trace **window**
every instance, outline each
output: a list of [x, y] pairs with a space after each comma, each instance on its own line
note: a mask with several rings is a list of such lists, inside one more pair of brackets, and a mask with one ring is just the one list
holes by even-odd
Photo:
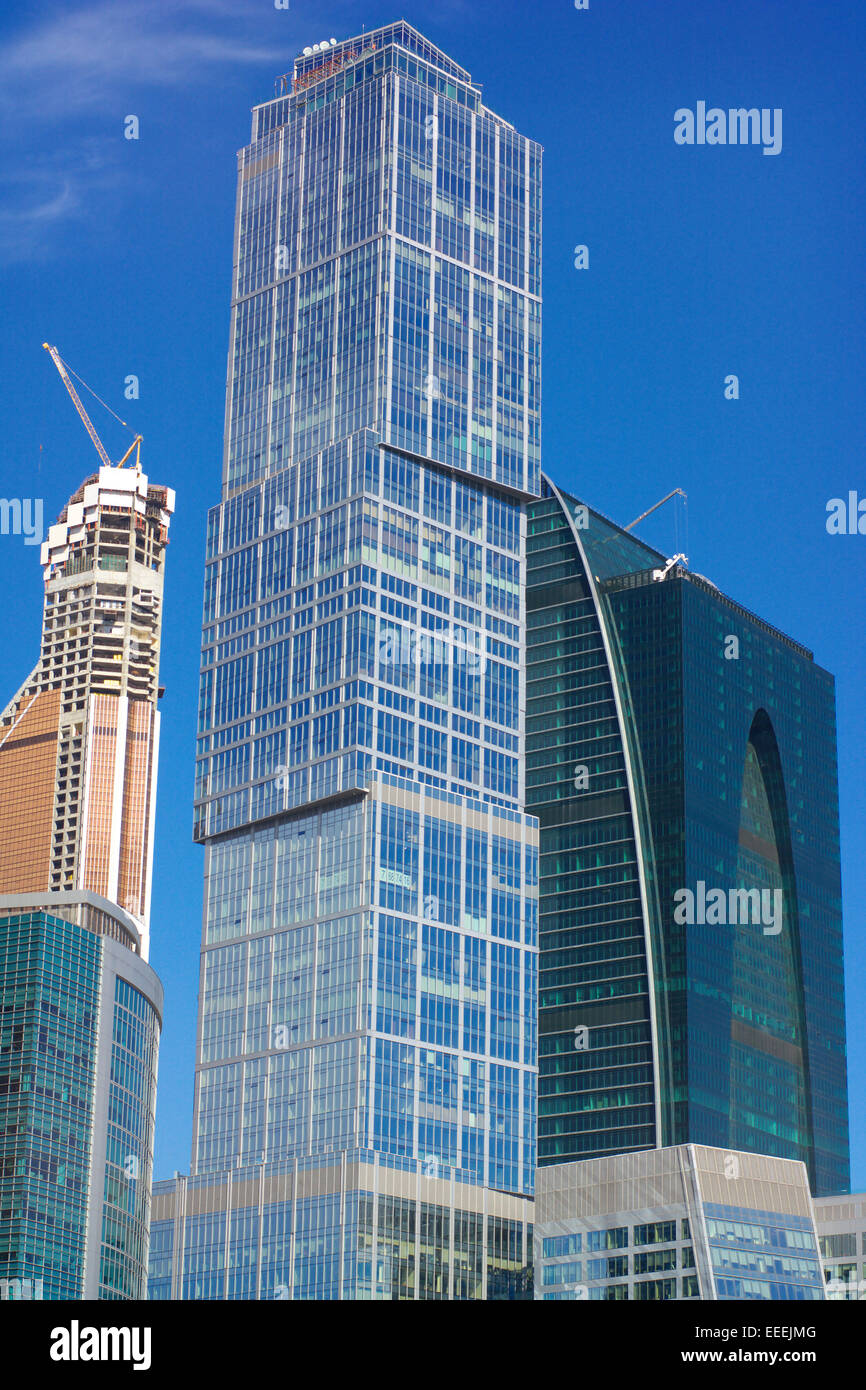
[[579, 1282], [581, 1278], [581, 1261], [573, 1261], [556, 1265], [547, 1265], [543, 1267], [542, 1283], [546, 1286], [567, 1283]]
[[819, 1237], [819, 1243], [822, 1256], [826, 1258], [833, 1258], [856, 1257], [857, 1252], [856, 1243], [856, 1232], [838, 1234]]
[[544, 1239], [542, 1245], [543, 1258], [552, 1258], [570, 1255], [581, 1252], [581, 1233], [573, 1233]]
[[640, 1301], [661, 1301], [676, 1300], [676, 1279], [642, 1281], [634, 1285], [634, 1299]]
[[677, 1258], [677, 1253], [674, 1249], [659, 1251], [651, 1251], [634, 1254], [634, 1274], [657, 1272], [676, 1268]]
[[612, 1228], [587, 1232], [587, 1249], [591, 1251], [625, 1248], [628, 1244], [628, 1227], [622, 1228]]
[[628, 1256], [613, 1256], [605, 1258], [600, 1258], [588, 1261], [587, 1270], [587, 1277], [592, 1280], [598, 1280], [628, 1276]]
[[643, 1224], [635, 1227], [633, 1245], [638, 1246], [672, 1242], [676, 1240], [676, 1221], [667, 1221]]

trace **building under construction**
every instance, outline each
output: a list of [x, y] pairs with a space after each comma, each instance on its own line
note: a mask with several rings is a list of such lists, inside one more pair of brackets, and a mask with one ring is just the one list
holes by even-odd
[[148, 483], [137, 456], [130, 466], [112, 465], [54, 349], [52, 354], [103, 463], [74, 493], [41, 546], [45, 588], [40, 660], [0, 716], [0, 1148], [0, 1298], [141, 1298], [147, 1257], [157, 1050], [162, 1008], [162, 986], [147, 963], [159, 727], [158, 678], [164, 564], [174, 492]]
[[170, 488], [149, 486], [146, 476], [135, 469], [103, 467], [77, 490], [41, 545], [45, 589], [41, 655], [37, 665], [0, 717], [0, 892], [90, 891], [111, 900], [138, 919], [146, 958], [159, 719], [157, 686], [165, 546], [174, 497]]

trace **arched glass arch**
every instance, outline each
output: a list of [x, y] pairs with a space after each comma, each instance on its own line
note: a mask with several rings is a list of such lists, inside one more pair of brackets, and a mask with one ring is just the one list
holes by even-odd
[[797, 898], [783, 772], [776, 738], [768, 713], [761, 708], [754, 717], [746, 746], [740, 802], [735, 886], [742, 890], [759, 890], [761, 897], [760, 921], [734, 925], [731, 973], [731, 1019], [730, 1086], [739, 1103], [731, 1109], [729, 1142], [733, 1148], [753, 1149], [782, 1157], [798, 1156], [812, 1173], [813, 1163], [808, 1070]]

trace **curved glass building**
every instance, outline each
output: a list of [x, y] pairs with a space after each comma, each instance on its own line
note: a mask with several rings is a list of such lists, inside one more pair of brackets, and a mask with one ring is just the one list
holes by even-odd
[[544, 1165], [689, 1142], [803, 1161], [815, 1194], [848, 1190], [848, 1147], [834, 682], [805, 649], [722, 594], [711, 582], [675, 564], [545, 480], [542, 497], [528, 505], [526, 807], [540, 819], [539, 1162]]
[[3, 1001], [0, 1040], [0, 1299], [137, 1300], [145, 1296], [148, 1250], [158, 1050], [164, 996], [158, 977], [141, 955], [141, 937], [134, 919], [108, 900], [85, 891], [0, 895], [0, 985]]

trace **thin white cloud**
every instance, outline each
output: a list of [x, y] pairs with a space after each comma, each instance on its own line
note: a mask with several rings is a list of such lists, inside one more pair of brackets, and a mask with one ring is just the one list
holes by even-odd
[[233, 5], [191, 2], [178, 6], [122, 0], [118, 3], [101, 3], [76, 10], [57, 8], [48, 19], [0, 45], [0, 68], [5, 74], [0, 99], [8, 112], [27, 112], [29, 117], [45, 120], [103, 107], [107, 101], [137, 85], [164, 87], [197, 82], [217, 65], [278, 64], [283, 45], [266, 46], [250, 42], [241, 35], [214, 31], [214, 20], [243, 20], [243, 11]]
[[82, 178], [77, 171], [53, 171], [46, 169], [37, 176], [30, 177], [10, 176], [0, 187], [0, 257], [6, 265], [27, 260], [41, 260], [61, 254], [65, 248], [65, 229], [88, 216], [88, 198], [92, 197], [96, 184], [92, 175]]
[[[145, 92], [192, 86], [212, 78], [215, 71], [260, 64], [270, 76], [286, 68], [286, 44], [293, 38], [288, 27], [278, 22], [285, 12], [252, 9], [238, 0], [185, 0], [179, 4], [150, 0], [99, 0], [79, 6], [56, 6], [0, 43], [0, 110], [4, 119], [3, 181], [0, 193], [0, 254], [6, 262], [63, 253], [58, 223], [92, 220], [101, 193], [120, 192], [128, 177], [117, 157], [117, 146], [94, 134], [94, 123], [113, 110], [118, 124], [126, 112], [137, 110]], [[272, 36], [273, 46], [259, 41], [261, 35]]]
[[13, 167], [7, 159], [0, 185], [0, 255], [5, 263], [61, 255], [66, 248], [64, 224], [98, 225], [98, 211], [106, 197], [116, 198], [131, 181], [113, 146], [106, 148], [105, 141], [92, 137], [83, 137], [64, 145], [46, 146]]
[[17, 208], [11, 207], [0, 210], [0, 225], [27, 222], [46, 223], [68, 216], [78, 205], [78, 200], [68, 179], [64, 179], [58, 192], [46, 200], [38, 201], [26, 206]]

